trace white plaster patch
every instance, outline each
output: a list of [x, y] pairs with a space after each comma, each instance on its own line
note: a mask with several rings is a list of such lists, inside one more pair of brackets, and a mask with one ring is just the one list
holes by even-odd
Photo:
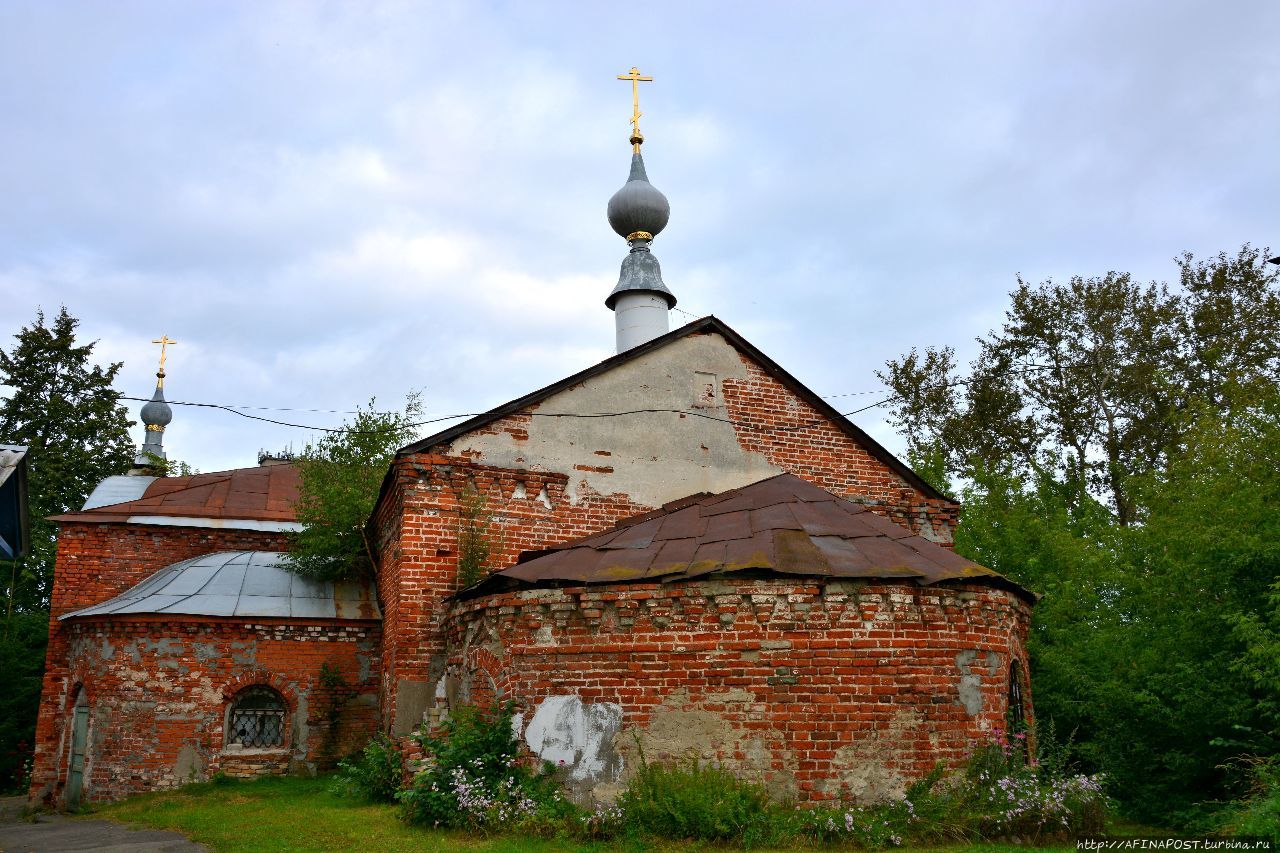
[[607, 768], [615, 779], [621, 769], [620, 762], [605, 755], [621, 725], [623, 710], [619, 704], [606, 702], [585, 705], [578, 695], [547, 697], [538, 707], [525, 732], [525, 739], [530, 749], [542, 759], [567, 768], [570, 780], [614, 781], [600, 778]]
[[[692, 395], [691, 390], [699, 385], [698, 375], [709, 378], [715, 392], [728, 380], [746, 380], [748, 372], [736, 349], [718, 335], [695, 335], [683, 338], [555, 394], [535, 408], [541, 414], [598, 414], [641, 409], [673, 410], [606, 418], [533, 417], [526, 426], [529, 438], [518, 441], [508, 432], [466, 434], [451, 443], [450, 454], [471, 456], [481, 463], [503, 467], [521, 467], [520, 459], [535, 458], [548, 470], [572, 473], [565, 494], [570, 504], [577, 504], [582, 483], [601, 495], [624, 494], [640, 505], [655, 506], [697, 492], [718, 493], [782, 473], [782, 469], [769, 463], [763, 454], [743, 450], [733, 424], [727, 423], [722, 393]], [[607, 451], [607, 464], [600, 464], [603, 455], [594, 451]], [[538, 500], [548, 507], [551, 503], [539, 493]]]

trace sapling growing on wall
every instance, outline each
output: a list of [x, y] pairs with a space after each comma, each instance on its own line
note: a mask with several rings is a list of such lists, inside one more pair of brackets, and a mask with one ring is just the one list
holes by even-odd
[[491, 515], [487, 509], [485, 496], [476, 487], [474, 483], [468, 482], [459, 496], [458, 549], [458, 578], [460, 588], [466, 588], [482, 579], [488, 572], [490, 559], [496, 548], [490, 531]]
[[289, 569], [304, 575], [330, 581], [372, 576], [376, 560], [366, 529], [384, 476], [398, 449], [416, 437], [415, 424], [422, 412], [418, 393], [409, 394], [403, 412], [376, 412], [373, 400], [338, 431], [327, 433], [317, 442], [308, 444], [296, 459], [301, 481], [296, 513], [304, 528], [292, 535], [288, 559]]

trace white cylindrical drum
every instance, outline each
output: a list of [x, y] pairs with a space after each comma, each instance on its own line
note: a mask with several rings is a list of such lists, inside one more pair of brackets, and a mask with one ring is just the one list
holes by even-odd
[[621, 353], [662, 335], [668, 333], [668, 303], [665, 298], [649, 291], [637, 291], [619, 295], [614, 305], [616, 329], [617, 352]]

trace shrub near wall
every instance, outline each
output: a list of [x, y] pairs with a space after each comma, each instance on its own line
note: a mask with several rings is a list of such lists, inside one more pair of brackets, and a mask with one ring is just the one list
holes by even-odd
[[[511, 728], [512, 710], [510, 704], [485, 711], [463, 707], [434, 733], [417, 736], [426, 753], [425, 765], [397, 795], [403, 820], [417, 825], [466, 829], [486, 834], [503, 831], [604, 840], [621, 838], [713, 841], [743, 844], [831, 843], [876, 848], [941, 841], [1010, 839], [1034, 843], [1102, 833], [1107, 804], [1100, 778], [1070, 774], [1059, 761], [1041, 763], [1024, 757], [1023, 739], [1000, 734], [974, 750], [962, 773], [947, 781], [942, 766], [909, 788], [904, 797], [876, 805], [801, 808], [772, 801], [763, 786], [740, 778], [722, 768], [699, 764], [669, 765], [642, 763], [615, 805], [588, 810], [571, 805], [556, 788], [556, 767], [531, 768], [519, 759], [519, 745]], [[369, 745], [358, 765], [344, 764], [338, 792], [368, 797], [391, 777], [387, 740], [379, 738]]]

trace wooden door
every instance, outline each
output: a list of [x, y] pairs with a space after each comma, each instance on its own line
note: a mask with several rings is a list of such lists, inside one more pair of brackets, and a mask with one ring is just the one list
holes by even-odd
[[87, 699], [82, 689], [73, 711], [72, 734], [72, 744], [66, 793], [66, 807], [72, 809], [79, 807], [82, 799], [89, 712]]

